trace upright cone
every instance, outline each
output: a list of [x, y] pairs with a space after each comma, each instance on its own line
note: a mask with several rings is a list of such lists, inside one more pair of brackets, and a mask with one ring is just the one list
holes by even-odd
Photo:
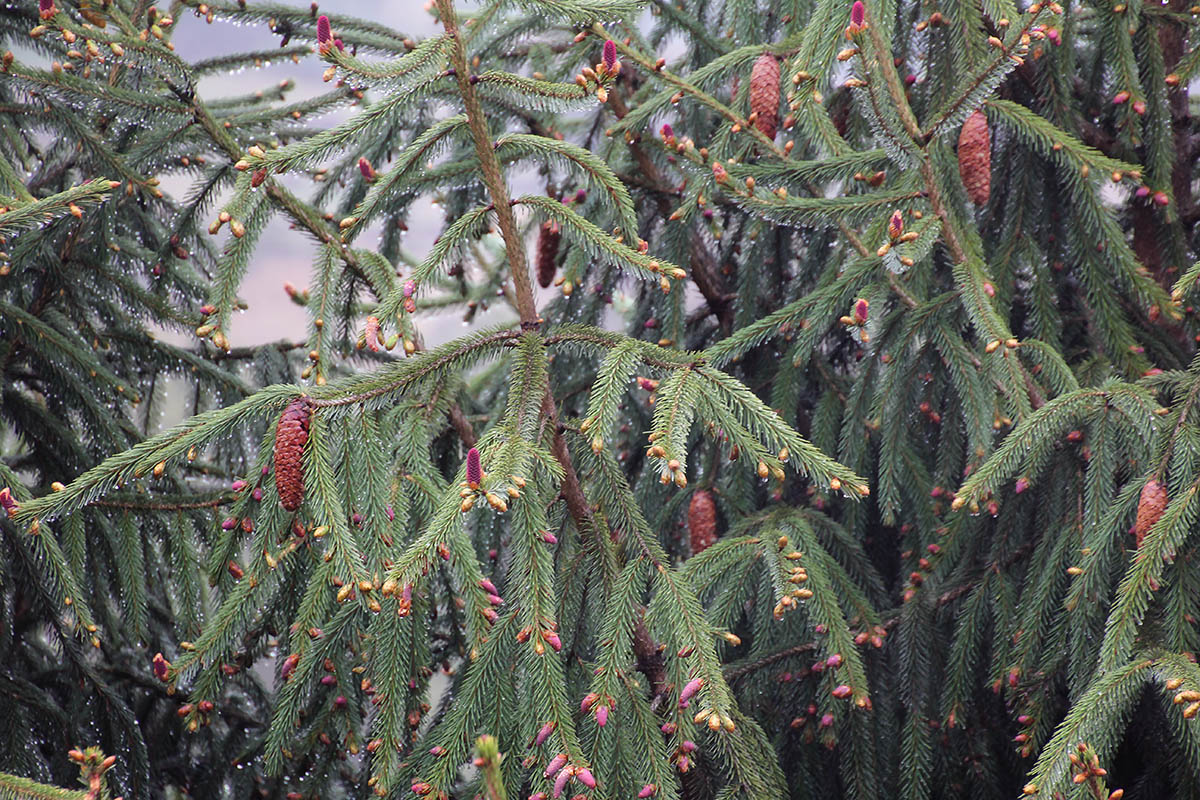
[[960, 176], [971, 202], [978, 206], [986, 204], [990, 196], [990, 135], [986, 118], [982, 112], [977, 110], [968, 117], [961, 129], [958, 145], [958, 156]]
[[1146, 483], [1141, 492], [1138, 505], [1134, 531], [1136, 538], [1136, 544], [1139, 549], [1145, 536], [1152, 526], [1162, 517], [1168, 502], [1167, 491], [1164, 485], [1158, 481], [1152, 479]]
[[691, 550], [693, 555], [699, 554], [709, 547], [717, 540], [717, 529], [716, 506], [710, 490], [701, 490], [694, 493], [689, 503], [688, 516], [688, 522]]
[[752, 69], [750, 84], [750, 108], [752, 113], [757, 115], [755, 119], [755, 126], [769, 139], [775, 139], [778, 122], [780, 67], [778, 60], [772, 55], [764, 54], [756, 60]]
[[304, 494], [303, 452], [309, 436], [310, 409], [308, 397], [300, 397], [290, 403], [283, 412], [277, 426], [274, 453], [275, 482], [282, 506], [289, 512], [294, 512], [302, 505]]

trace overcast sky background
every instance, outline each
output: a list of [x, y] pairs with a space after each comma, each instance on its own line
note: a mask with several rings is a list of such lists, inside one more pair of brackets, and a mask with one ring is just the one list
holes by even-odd
[[[236, 347], [286, 339], [303, 340], [307, 335], [307, 311], [291, 302], [282, 288], [286, 280], [301, 288], [309, 286], [314, 246], [305, 234], [289, 229], [289, 223], [280, 215], [276, 215], [259, 243], [241, 288], [241, 297], [249, 304], [249, 310], [235, 317], [227, 334]], [[173, 40], [180, 56], [191, 61], [227, 54], [277, 48], [281, 39], [264, 24], [242, 25], [217, 20], [211, 25], [188, 11], [181, 14]], [[313, 56], [296, 63], [286, 59], [228, 77], [205, 79], [200, 86], [201, 96], [209, 100], [266, 88], [290, 77], [298, 85], [288, 96], [288, 103], [329, 91], [330, 85], [321, 80], [327, 65]], [[351, 15], [380, 22], [417, 39], [441, 30], [421, 0], [393, 0], [387, 3], [368, 0], [327, 0], [319, 5], [323, 13]], [[419, 255], [426, 253], [441, 226], [441, 214], [426, 200], [415, 204], [405, 243], [406, 251]], [[423, 315], [418, 324], [428, 346], [439, 344], [462, 334], [461, 312], [438, 317]], [[289, 178], [284, 182], [302, 197], [310, 197], [315, 187], [307, 178]], [[352, 112], [344, 111], [308, 120], [314, 126], [328, 127], [344, 119]], [[188, 184], [171, 182], [164, 187], [178, 197], [184, 194]], [[377, 237], [369, 232], [358, 239], [361, 247], [372, 247]], [[309, 1], [285, 0], [286, 4], [309, 9]]]

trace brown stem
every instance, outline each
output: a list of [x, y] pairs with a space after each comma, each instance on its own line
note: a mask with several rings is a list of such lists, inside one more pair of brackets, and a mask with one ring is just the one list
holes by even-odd
[[539, 319], [528, 268], [525, 250], [512, 212], [510, 195], [495, 152], [483, 109], [478, 97], [467, 60], [452, 0], [437, 0], [438, 11], [447, 37], [453, 44], [450, 57], [461, 97], [463, 101], [483, 180], [491, 198], [504, 243], [515, 290], [517, 310], [524, 326], [536, 325]]
[[498, 342], [519, 338], [521, 333], [512, 331], [502, 331], [475, 341], [472, 345], [464, 350], [457, 350], [439, 359], [432, 362], [415, 374], [407, 375], [385, 385], [357, 394], [331, 398], [312, 398], [309, 404], [318, 408], [351, 405], [371, 399], [396, 390], [408, 383], [421, 378], [440, 368], [464, 352]]
[[214, 508], [234, 502], [235, 498], [231, 496], [221, 496], [210, 500], [173, 503], [134, 502], [117, 500], [94, 500], [89, 504], [98, 507], [113, 508], [129, 510], [146, 510], [165, 511], [192, 510], [206, 508]]
[[[517, 307], [524, 327], [537, 326], [539, 319], [529, 276], [524, 247], [512, 215], [508, 190], [493, 149], [482, 109], [469, 75], [465, 53], [458, 32], [452, 0], [437, 0], [438, 9], [447, 35], [453, 42], [451, 57], [466, 111], [485, 185], [492, 199], [506, 250], [516, 292]], [[551, 451], [563, 470], [563, 479], [560, 488], [569, 513], [582, 535], [601, 535], [583, 491], [558, 419], [558, 412], [551, 390], [547, 387], [542, 406], [543, 414], [554, 429]], [[644, 624], [640, 623], [635, 629], [634, 648], [655, 695], [666, 689], [665, 671], [657, 654], [657, 648]], [[697, 795], [685, 787], [685, 795], [692, 798]]]

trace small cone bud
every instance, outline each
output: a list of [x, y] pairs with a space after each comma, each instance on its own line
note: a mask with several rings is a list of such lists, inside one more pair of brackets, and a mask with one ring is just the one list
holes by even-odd
[[317, 35], [318, 49], [322, 54], [327, 52], [333, 45], [333, 39], [329, 20], [325, 15], [321, 15], [317, 21]]
[[161, 652], [155, 654], [152, 663], [153, 671], [156, 678], [160, 681], [166, 683], [169, 678], [169, 671], [170, 663], [166, 660]]
[[468, 452], [466, 462], [466, 477], [468, 486], [473, 489], [479, 489], [483, 478], [483, 472], [481, 464], [480, 454], [476, 448], [472, 447]]
[[868, 321], [869, 303], [865, 298], [860, 298], [855, 301], [852, 319], [853, 323], [862, 326]]
[[369, 316], [366, 321], [365, 328], [365, 344], [372, 352], [378, 352], [382, 343], [381, 326], [380, 320], [374, 316]]
[[603, 47], [603, 66], [608, 73], [613, 74], [616, 72], [617, 58], [617, 49], [614, 41], [610, 40], [606, 40]]
[[364, 157], [360, 157], [358, 161], [358, 167], [363, 177], [369, 182], [373, 182], [376, 178], [376, 173], [369, 160]]

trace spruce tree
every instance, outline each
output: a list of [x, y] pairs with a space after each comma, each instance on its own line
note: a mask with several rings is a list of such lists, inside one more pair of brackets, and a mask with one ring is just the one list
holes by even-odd
[[[1195, 8], [1184, 3], [819, 0], [433, 0], [439, 33], [420, 39], [327, 6], [230, 1], [18, 0], [0, 17], [0, 506], [0, 798], [288, 797], [563, 798], [1200, 798], [1199, 635], [1200, 401], [1196, 172], [1199, 136], [1188, 93], [1200, 64]], [[307, 336], [250, 348], [229, 333], [244, 281], [271, 220], [284, 219], [313, 252], [309, 286], [288, 291], [308, 316]], [[279, 58], [323, 61], [326, 92], [295, 100], [292, 82], [213, 95], [200, 89]], [[173, 38], [218, 36], [227, 21], [270, 29], [280, 48], [195, 61], [176, 55]], [[411, 252], [404, 230], [432, 199], [444, 223], [432, 247]], [[453, 313], [474, 324], [466, 335], [427, 349], [421, 330]]]

